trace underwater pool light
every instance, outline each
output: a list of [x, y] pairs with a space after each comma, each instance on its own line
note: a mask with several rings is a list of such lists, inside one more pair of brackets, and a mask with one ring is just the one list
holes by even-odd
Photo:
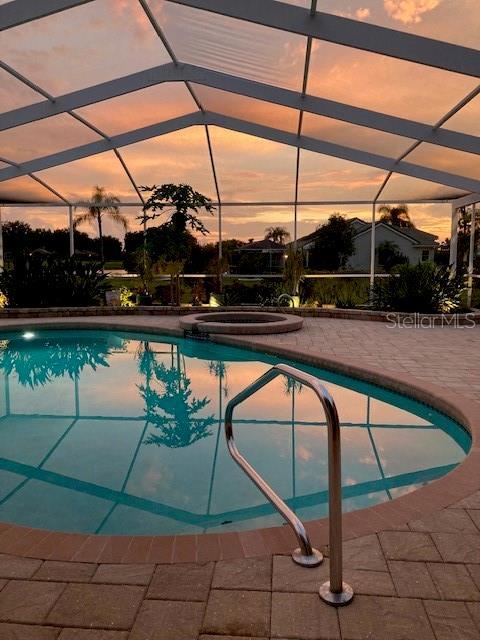
[[29, 331], [23, 333], [23, 338], [26, 340], [30, 340], [34, 338], [36, 333]]

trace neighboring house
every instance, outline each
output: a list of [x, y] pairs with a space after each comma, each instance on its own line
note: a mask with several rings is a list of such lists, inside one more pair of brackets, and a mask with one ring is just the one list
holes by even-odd
[[252, 274], [261, 269], [267, 272], [282, 271], [285, 259], [286, 246], [267, 239], [256, 241], [252, 240], [238, 248], [235, 252], [236, 256], [235, 262], [233, 266], [235, 271], [240, 272], [239, 269], [245, 273], [249, 270], [249, 262], [252, 266]]
[[[387, 241], [395, 244], [399, 251], [406, 256], [410, 264], [417, 264], [424, 261], [433, 261], [436, 244], [437, 236], [415, 228], [400, 227], [387, 224], [379, 221], [375, 226], [375, 245], [377, 253], [379, 245]], [[358, 218], [354, 218], [350, 221], [354, 231], [354, 240], [355, 252], [348, 261], [347, 270], [360, 272], [369, 271], [370, 264], [371, 224]], [[308, 267], [309, 253], [314, 246], [318, 231], [312, 233], [297, 240], [297, 246], [304, 251], [306, 258], [306, 264]], [[377, 255], [375, 263], [378, 268], [378, 260]]]

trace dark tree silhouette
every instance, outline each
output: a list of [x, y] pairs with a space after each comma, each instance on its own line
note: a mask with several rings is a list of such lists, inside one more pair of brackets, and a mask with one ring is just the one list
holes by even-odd
[[122, 226], [125, 231], [128, 229], [128, 223], [126, 217], [120, 213], [119, 204], [120, 200], [117, 196], [106, 192], [105, 188], [97, 185], [94, 188], [91, 199], [86, 206], [86, 211], [78, 216], [75, 221], [75, 226], [88, 222], [93, 222], [97, 224], [99, 237], [100, 259], [103, 264], [104, 261], [103, 221], [106, 216], [116, 224]]
[[415, 226], [411, 220], [409, 212], [408, 205], [404, 204], [399, 204], [394, 206], [384, 205], [379, 208], [380, 215], [380, 221], [393, 226], [408, 228], [413, 228]]

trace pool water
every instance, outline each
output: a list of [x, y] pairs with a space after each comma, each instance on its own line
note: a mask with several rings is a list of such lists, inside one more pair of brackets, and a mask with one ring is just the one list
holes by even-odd
[[[80, 330], [58, 331], [34, 330], [21, 333], [4, 333], [0, 345], [0, 521], [64, 531], [109, 534], [168, 534], [239, 530], [281, 524], [281, 518], [229, 456], [224, 438], [222, 418], [227, 401], [275, 363], [288, 361], [259, 353], [202, 342], [125, 332]], [[289, 362], [320, 377], [337, 403], [342, 428], [343, 506], [345, 511], [370, 506], [403, 495], [449, 472], [462, 461], [470, 447], [470, 437], [462, 427], [444, 415], [411, 399], [345, 376]], [[322, 408], [312, 391], [287, 378], [278, 378], [235, 410], [234, 423], [237, 444], [246, 458], [302, 519], [312, 519], [328, 515], [327, 435]]]

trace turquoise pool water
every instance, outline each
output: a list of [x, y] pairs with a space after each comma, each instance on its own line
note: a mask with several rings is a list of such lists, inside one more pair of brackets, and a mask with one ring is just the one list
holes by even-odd
[[[55, 530], [109, 534], [166, 534], [237, 530], [277, 524], [282, 521], [253, 484], [232, 461], [226, 449], [222, 419], [226, 402], [280, 359], [261, 354], [207, 343], [142, 334], [107, 331], [31, 331], [4, 334], [0, 344], [0, 520]], [[342, 375], [296, 364], [321, 378], [336, 400], [342, 427], [343, 481], [344, 510], [353, 510], [387, 501], [423, 485], [450, 471], [463, 459], [470, 446], [470, 438], [463, 428], [439, 412], [405, 397]], [[247, 459], [302, 518], [311, 519], [327, 515], [327, 435], [321, 406], [311, 391], [280, 377], [235, 410], [236, 441]]]

